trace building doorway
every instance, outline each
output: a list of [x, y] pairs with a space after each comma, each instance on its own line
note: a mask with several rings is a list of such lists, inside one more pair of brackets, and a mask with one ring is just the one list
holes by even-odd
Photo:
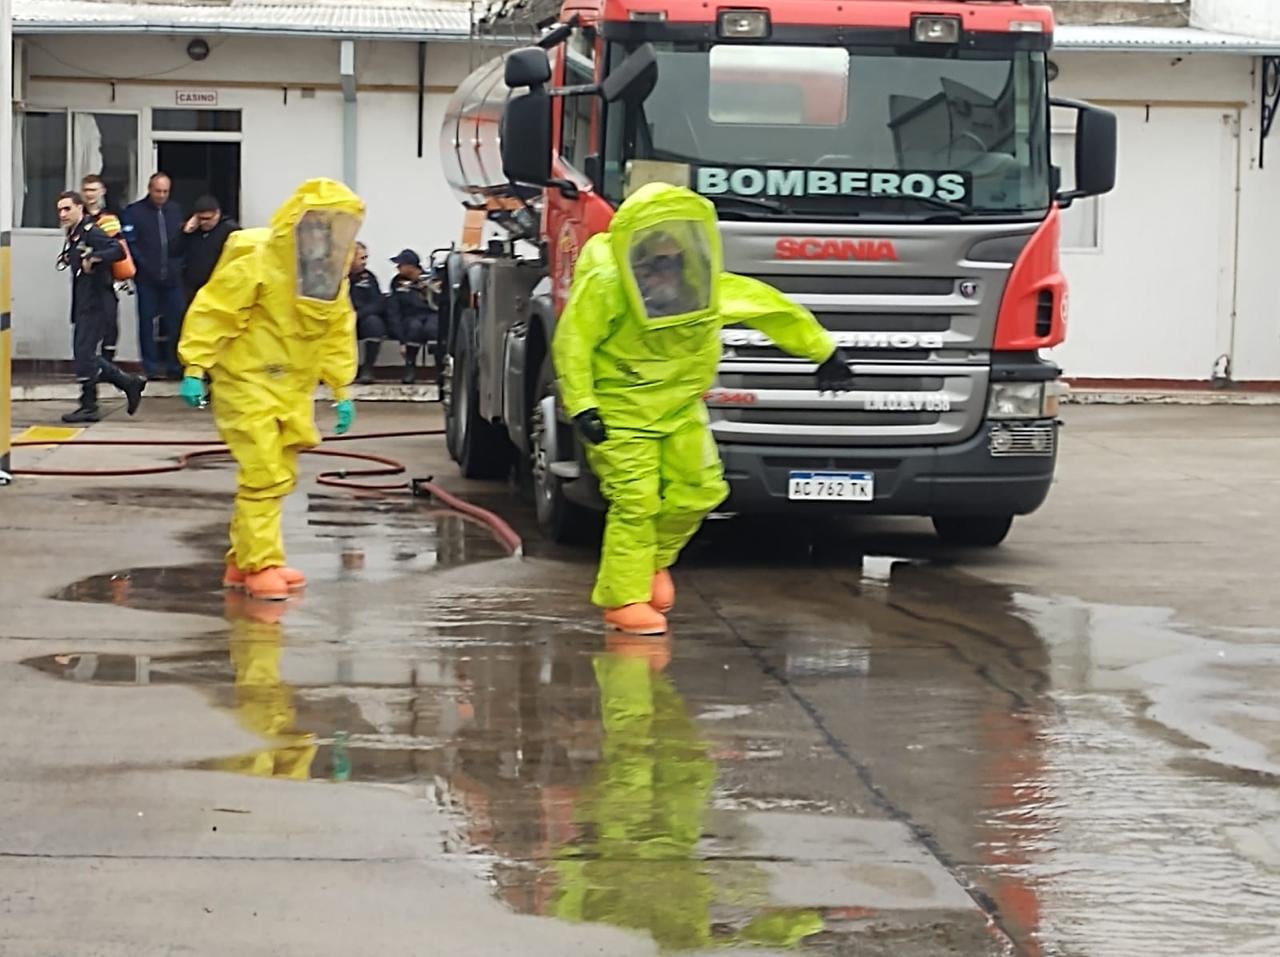
[[240, 170], [240, 142], [179, 140], [158, 142], [156, 168], [169, 176], [172, 182], [172, 199], [180, 205], [185, 214], [190, 214], [197, 199], [207, 193], [218, 199], [224, 215], [239, 220], [241, 179]]
[[152, 138], [155, 149], [155, 170], [165, 172], [172, 179], [172, 197], [188, 215], [199, 196], [209, 194], [217, 198], [225, 215], [240, 220], [242, 116], [240, 110], [164, 108], [152, 108]]

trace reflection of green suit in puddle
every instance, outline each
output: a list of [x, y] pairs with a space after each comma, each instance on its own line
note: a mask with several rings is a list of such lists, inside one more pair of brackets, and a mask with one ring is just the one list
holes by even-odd
[[[704, 519], [729, 493], [702, 398], [713, 383], [722, 352], [721, 327], [741, 322], [764, 332], [785, 351], [819, 363], [833, 355], [836, 343], [809, 312], [763, 282], [723, 271], [714, 206], [688, 189], [650, 183], [622, 203], [608, 231], [591, 237], [578, 258], [569, 297], [556, 327], [552, 348], [562, 404], [570, 417], [597, 408], [608, 434], [604, 443], [588, 449], [588, 457], [609, 506], [600, 570], [592, 601], [608, 608], [649, 601], [653, 573], [670, 566]], [[659, 260], [680, 269], [680, 294], [658, 304], [636, 276], [651, 277]]]
[[[710, 911], [715, 887], [695, 851], [702, 832], [702, 820], [715, 778], [715, 765], [672, 683], [642, 658], [604, 653], [593, 662], [602, 702], [603, 754], [592, 784], [583, 794], [575, 811], [585, 838], [563, 850], [556, 865], [561, 881], [551, 905], [551, 914], [565, 920], [604, 923], [648, 932], [665, 951], [712, 946]], [[785, 910], [765, 913], [748, 924], [731, 943], [791, 944], [822, 929], [822, 918], [812, 911]]]
[[250, 617], [236, 617], [231, 621], [230, 652], [235, 671], [235, 714], [241, 726], [264, 738], [284, 742], [284, 746], [211, 762], [213, 768], [247, 775], [307, 780], [317, 751], [314, 736], [294, 730], [296, 715], [292, 699], [292, 688], [281, 679], [282, 629], [279, 624], [254, 620]]

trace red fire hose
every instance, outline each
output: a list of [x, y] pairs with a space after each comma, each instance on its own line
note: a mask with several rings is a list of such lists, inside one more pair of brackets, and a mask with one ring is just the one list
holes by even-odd
[[[523, 541], [510, 525], [493, 512], [470, 503], [441, 488], [430, 478], [371, 484], [363, 484], [351, 479], [382, 478], [404, 475], [407, 470], [403, 464], [394, 459], [378, 455], [321, 448], [303, 450], [304, 454], [350, 459], [372, 463], [377, 467], [352, 470], [345, 469], [321, 472], [317, 478], [318, 484], [350, 491], [358, 494], [382, 496], [404, 494], [433, 499], [459, 514], [483, 524], [514, 557], [523, 555]], [[229, 449], [219, 441], [104, 439], [77, 439], [63, 441], [39, 439], [13, 442], [13, 447], [63, 445], [109, 447], [149, 447], [194, 449], [178, 455], [173, 462], [161, 465], [108, 469], [53, 469], [47, 468], [13, 469], [13, 475], [35, 477], [133, 477], [181, 472], [197, 460], [230, 455]], [[324, 438], [324, 444], [379, 439], [429, 437], [444, 434], [442, 429], [383, 432]]]

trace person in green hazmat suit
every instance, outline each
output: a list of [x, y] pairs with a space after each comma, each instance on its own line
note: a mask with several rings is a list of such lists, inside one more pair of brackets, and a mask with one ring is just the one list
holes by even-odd
[[712, 909], [717, 894], [706, 861], [695, 855], [717, 770], [708, 749], [671, 680], [662, 672], [671, 658], [667, 640], [614, 635], [606, 640], [606, 651], [592, 659], [600, 696], [603, 733], [600, 763], [575, 808], [575, 819], [585, 837], [559, 851], [555, 865], [558, 881], [549, 910], [554, 917], [575, 922], [595, 922], [648, 932], [662, 950], [687, 950], [747, 943], [786, 947], [824, 929], [823, 917], [813, 909], [766, 907], [729, 935], [713, 938]]
[[713, 383], [722, 352], [721, 327], [740, 323], [762, 331], [784, 350], [818, 364], [816, 386], [821, 391], [850, 390], [853, 377], [833, 338], [808, 311], [763, 282], [724, 271], [715, 210], [709, 201], [684, 188], [654, 182], [639, 189], [621, 204], [607, 232], [594, 235], [583, 247], [551, 347], [562, 403], [587, 447], [587, 456], [609, 507], [593, 602], [605, 609], [605, 623], [618, 630], [639, 635], [663, 634], [676, 593], [668, 570], [705, 518], [729, 494], [702, 397]]
[[356, 373], [355, 316], [347, 291], [349, 266], [364, 213], [364, 203], [344, 185], [326, 178], [306, 181], [273, 215], [269, 228], [247, 229], [231, 234], [209, 282], [200, 290], [186, 314], [178, 351], [186, 370], [179, 394], [193, 407], [204, 404], [204, 374], [211, 376], [213, 413], [220, 435], [240, 467], [223, 583], [263, 600], [281, 600], [306, 583], [301, 573], [286, 566], [281, 526], [283, 502], [296, 485], [298, 452], [321, 442], [314, 421], [314, 391], [321, 380], [336, 398], [337, 435], [348, 431], [355, 414], [348, 388]]

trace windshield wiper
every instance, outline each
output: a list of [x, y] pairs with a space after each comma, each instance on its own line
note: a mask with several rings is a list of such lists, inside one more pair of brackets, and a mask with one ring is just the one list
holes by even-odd
[[779, 201], [766, 198], [741, 196], [734, 194], [717, 194], [705, 197], [719, 208], [719, 204], [723, 201], [762, 209], [787, 216], [795, 216], [794, 210]]
[[972, 215], [975, 211], [972, 205], [935, 196], [913, 195], [903, 195], [896, 198], [908, 201], [915, 201], [928, 206], [953, 212], [959, 215]]

